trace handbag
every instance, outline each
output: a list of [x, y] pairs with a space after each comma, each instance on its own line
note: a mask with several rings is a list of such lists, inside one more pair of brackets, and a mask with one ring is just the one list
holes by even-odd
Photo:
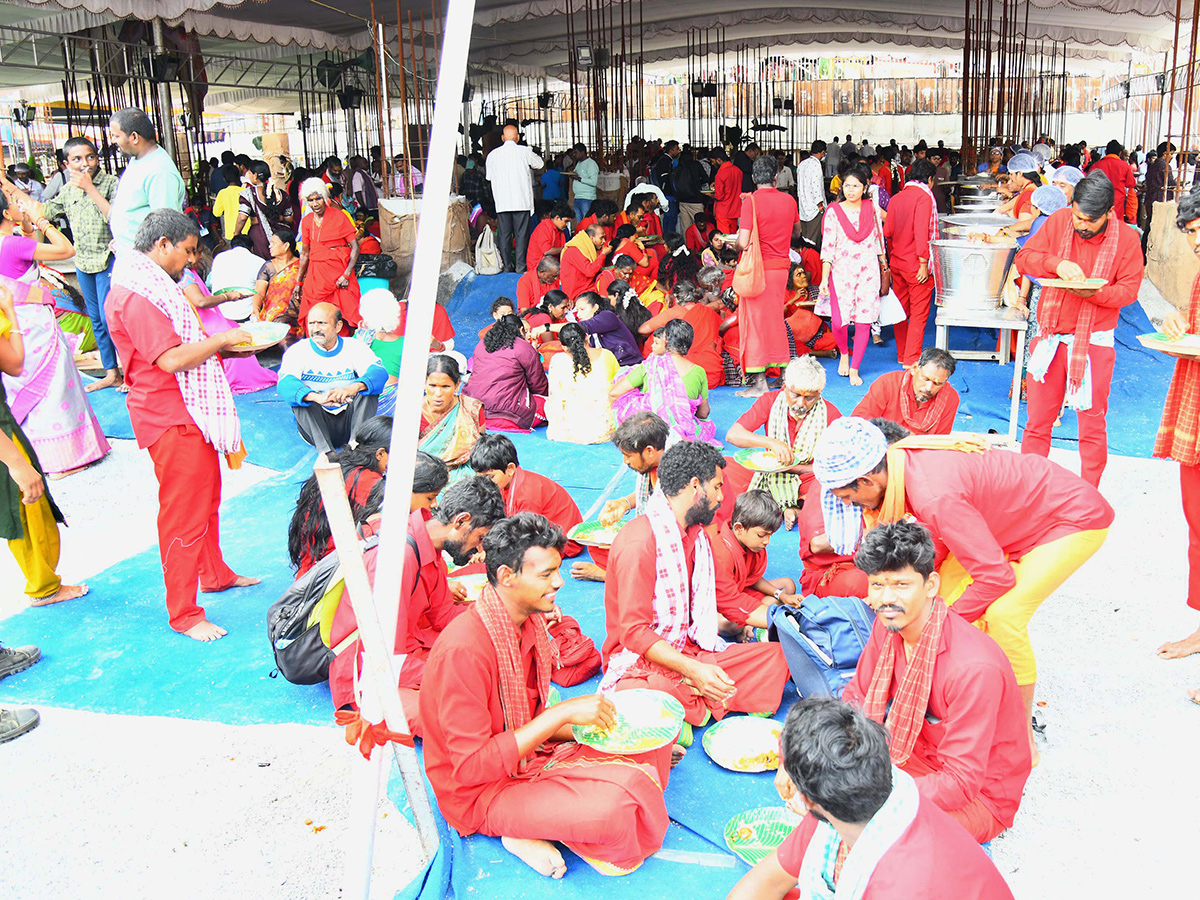
[[[883, 237], [880, 219], [880, 207], [878, 203], [878, 188], [873, 185], [875, 189], [873, 208], [874, 206], [875, 229], [881, 247], [886, 258], [886, 244]], [[880, 263], [880, 297], [884, 297], [891, 292], [892, 282], [890, 267], [885, 270], [884, 263]], [[903, 321], [903, 317], [896, 321]], [[892, 321], [885, 324], [894, 324]]]
[[753, 223], [749, 244], [740, 257], [732, 280], [732, 286], [736, 294], [741, 298], [761, 296], [766, 290], [765, 270], [763, 262], [756, 211], [751, 197]]

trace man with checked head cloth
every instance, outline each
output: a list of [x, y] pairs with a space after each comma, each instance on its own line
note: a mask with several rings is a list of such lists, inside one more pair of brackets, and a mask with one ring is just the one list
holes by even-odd
[[[941, 595], [954, 611], [992, 637], [1010, 659], [1025, 704], [1027, 721], [1031, 720], [1038, 672], [1027, 628], [1036, 608], [1101, 546], [1115, 514], [1096, 488], [1044, 457], [992, 449], [980, 438], [958, 435], [910, 437], [888, 446], [880, 429], [864, 419], [847, 417], [832, 423], [818, 442], [813, 469], [822, 487], [822, 504], [829, 542], [837, 553], [853, 553], [863, 529], [912, 517], [945, 543], [951, 554], [940, 566]], [[1027, 731], [1033, 759], [1038, 759], [1031, 726]]]

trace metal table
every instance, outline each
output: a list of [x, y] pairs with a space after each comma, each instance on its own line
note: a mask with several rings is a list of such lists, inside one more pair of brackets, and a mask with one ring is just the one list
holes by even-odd
[[[971, 309], [938, 307], [935, 320], [936, 346], [950, 353], [956, 359], [983, 360], [996, 360], [1002, 365], [1009, 363], [1010, 355], [1011, 333], [1015, 331], [1018, 335], [1011, 396], [1008, 435], [1009, 439], [1015, 441], [1021, 390], [1021, 382], [1024, 371], [1024, 354], [1028, 324], [1025, 314], [1011, 307], [1003, 306], [997, 309]], [[1000, 333], [1000, 351], [960, 350], [949, 350], [949, 329], [953, 327], [965, 327], [998, 329]]]

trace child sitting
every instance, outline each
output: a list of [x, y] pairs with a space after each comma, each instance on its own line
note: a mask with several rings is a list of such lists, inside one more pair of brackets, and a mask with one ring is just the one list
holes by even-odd
[[718, 611], [721, 617], [721, 636], [730, 640], [752, 639], [752, 628], [768, 628], [768, 609], [775, 602], [798, 608], [802, 599], [796, 594], [796, 583], [790, 578], [764, 579], [767, 562], [767, 548], [773, 535], [783, 523], [783, 511], [769, 493], [761, 490], [750, 490], [737, 497], [730, 522], [719, 525], [717, 540], [712, 541]]
[[478, 333], [480, 342], [495, 322], [506, 315], [515, 315], [516, 303], [510, 298], [502, 296], [494, 300], [490, 308], [491, 321]]

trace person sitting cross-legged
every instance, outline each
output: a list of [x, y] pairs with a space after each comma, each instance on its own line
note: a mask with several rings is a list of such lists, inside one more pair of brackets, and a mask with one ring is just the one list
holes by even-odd
[[[483, 434], [478, 438], [469, 460], [472, 470], [492, 480], [500, 490], [505, 503], [505, 514], [511, 516], [524, 511], [533, 512], [546, 517], [566, 533], [582, 521], [582, 516], [575, 502], [564, 488], [547, 477], [520, 467], [516, 448], [507, 436], [500, 434]], [[565, 557], [578, 556], [584, 548], [568, 540], [563, 553]]]
[[611, 727], [616, 723], [614, 703], [601, 693], [579, 696], [549, 706], [550, 681], [557, 654], [547, 627], [561, 616], [555, 598], [564, 581], [559, 573], [565, 539], [560, 529], [541, 516], [523, 511], [495, 525], [484, 540], [488, 582], [480, 598], [445, 628], [427, 663], [420, 698], [426, 771], [443, 816], [462, 836], [477, 833], [501, 837], [505, 848], [543, 875], [558, 879], [566, 874], [566, 864], [554, 841], [561, 842], [603, 874], [619, 875], [633, 870], [661, 847], [669, 822], [663, 794], [670, 772], [672, 744], [645, 753], [616, 756], [573, 742], [572, 725]]
[[749, 490], [736, 499], [730, 523], [720, 523], [718, 531], [719, 540], [713, 541], [718, 611], [726, 621], [722, 623], [722, 636], [740, 640], [745, 628], [769, 628], [768, 609], [773, 602], [799, 607], [801, 600], [796, 594], [796, 583], [789, 577], [766, 580], [767, 550], [772, 536], [783, 523], [783, 512], [770, 494], [761, 490]]
[[915, 779], [920, 795], [940, 807], [982, 844], [1012, 826], [1032, 764], [1021, 694], [1007, 657], [993, 639], [950, 611], [938, 593], [942, 583], [935, 569], [935, 547], [929, 531], [920, 524], [903, 520], [871, 529], [863, 538], [855, 555], [856, 565], [868, 575], [868, 602], [878, 615], [872, 633], [842, 697], [888, 728], [892, 761]]
[[781, 845], [743, 877], [729, 894], [727, 900], [779, 900], [797, 895], [807, 900], [846, 896], [868, 900], [1012, 900], [1013, 894], [985, 852], [943, 812], [918, 790], [912, 777], [895, 768], [889, 759], [888, 736], [883, 727], [842, 701], [829, 698], [809, 698], [793, 705], [784, 723], [781, 745], [782, 759], [774, 783], [789, 810], [805, 817]]
[[952, 431], [959, 403], [959, 394], [948, 382], [956, 367], [956, 362], [948, 351], [938, 348], [925, 348], [914, 364], [903, 370], [886, 373], [873, 382], [866, 395], [853, 410], [852, 416], [869, 419], [880, 417], [896, 422], [915, 435], [948, 434]]
[[362, 424], [376, 414], [380, 395], [388, 379], [387, 369], [362, 341], [338, 335], [343, 320], [337, 308], [327, 303], [318, 303], [309, 311], [307, 322], [309, 339], [292, 345], [284, 354], [280, 367], [277, 391], [293, 408], [300, 436], [322, 453], [346, 446]]

